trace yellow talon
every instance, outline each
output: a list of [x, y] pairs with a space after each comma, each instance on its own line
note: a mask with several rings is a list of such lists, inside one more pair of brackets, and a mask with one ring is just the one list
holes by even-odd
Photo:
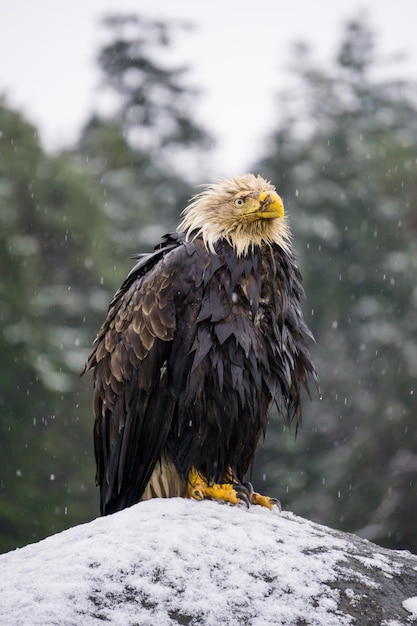
[[278, 499], [267, 497], [269, 496], [264, 496], [254, 491], [251, 498], [251, 503], [263, 506], [270, 509], [274, 509], [275, 506], [281, 512], [281, 505]]
[[220, 500], [234, 504], [238, 504], [241, 500], [237, 494], [232, 484], [227, 483], [223, 484], [217, 484], [209, 485], [206, 480], [197, 470], [193, 469], [189, 474], [187, 490], [187, 497], [197, 499], [195, 500], [211, 499]]
[[236, 505], [243, 502], [248, 508], [252, 504], [256, 504], [271, 509], [277, 508], [280, 512], [281, 508], [278, 500], [253, 492], [252, 486], [248, 483], [243, 485], [235, 482], [219, 484], [215, 483], [210, 485], [203, 475], [202, 476], [194, 467], [189, 474], [188, 480], [186, 497], [198, 500], [211, 499], [227, 502]]

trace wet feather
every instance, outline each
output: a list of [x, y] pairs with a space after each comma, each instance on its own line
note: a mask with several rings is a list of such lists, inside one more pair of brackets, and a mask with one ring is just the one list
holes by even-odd
[[102, 514], [112, 513], [153, 494], [166, 496], [182, 494], [191, 468], [195, 468], [213, 483], [234, 479], [242, 482], [252, 464], [258, 441], [266, 429], [272, 402], [285, 422], [301, 419], [301, 390], [310, 378], [317, 379], [308, 345], [312, 338], [302, 316], [300, 301], [303, 296], [301, 277], [292, 251], [289, 228], [285, 218], [259, 219], [252, 213], [249, 220], [239, 213], [237, 197], [255, 207], [258, 196], [263, 198], [273, 191], [273, 186], [260, 177], [247, 175], [228, 181], [220, 181], [196, 196], [185, 211], [178, 232], [166, 236], [152, 253], [137, 256], [137, 263], [111, 301], [107, 317], [99, 332], [86, 368], [94, 370], [95, 453]]

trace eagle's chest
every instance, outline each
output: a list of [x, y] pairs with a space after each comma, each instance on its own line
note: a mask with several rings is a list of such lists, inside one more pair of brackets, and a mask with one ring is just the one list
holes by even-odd
[[279, 294], [283, 287], [279, 269], [272, 250], [267, 250], [267, 255], [253, 254], [240, 258], [228, 254], [226, 249], [226, 254], [204, 259], [204, 272], [196, 276], [197, 289], [189, 292], [192, 298], [184, 310], [187, 320], [183, 331], [190, 329], [189, 342], [181, 344], [181, 358], [176, 360], [184, 364], [185, 375], [178, 398], [176, 416], [170, 439], [175, 458], [186, 457], [195, 461], [192, 451], [197, 450], [201, 462], [199, 468], [213, 479], [226, 475], [228, 468], [239, 465], [239, 476], [245, 473], [253, 456], [259, 436], [266, 427], [270, 405], [280, 384], [279, 352], [281, 325], [280, 315], [282, 299]]
[[272, 331], [275, 305], [274, 298], [276, 276], [270, 258], [263, 259], [261, 255], [253, 254], [247, 257], [238, 259], [225, 258], [217, 261], [219, 267], [207, 275], [201, 292], [201, 300], [195, 326], [195, 336], [192, 348], [193, 360], [190, 375], [200, 382], [200, 393], [207, 394], [207, 390], [217, 390], [220, 394], [226, 389], [237, 391], [241, 396], [252, 393], [250, 386], [255, 381], [259, 382], [266, 359]]

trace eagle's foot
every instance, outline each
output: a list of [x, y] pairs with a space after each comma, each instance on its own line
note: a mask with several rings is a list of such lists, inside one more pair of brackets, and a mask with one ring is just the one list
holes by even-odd
[[235, 505], [244, 504], [248, 509], [252, 503], [271, 509], [281, 511], [281, 507], [280, 502], [276, 499], [264, 496], [254, 491], [251, 483], [241, 483], [235, 482], [218, 484], [216, 483], [210, 485], [206, 479], [200, 473], [193, 469], [189, 475], [187, 490], [187, 497], [199, 500], [208, 499], [212, 499], [229, 503]]
[[282, 509], [280, 501], [277, 499], [262, 495], [256, 492], [253, 492], [251, 502], [252, 504], [256, 504], [276, 511], [280, 513]]

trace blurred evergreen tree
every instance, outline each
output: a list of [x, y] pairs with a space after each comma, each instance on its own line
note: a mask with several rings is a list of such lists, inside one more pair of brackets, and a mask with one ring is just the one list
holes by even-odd
[[98, 56], [103, 72], [103, 87], [113, 92], [114, 111], [106, 116], [96, 113], [87, 124], [78, 145], [55, 156], [45, 154], [34, 128], [3, 102], [0, 107], [0, 259], [3, 270], [0, 279], [0, 345], [3, 357], [0, 363], [0, 551], [11, 549], [98, 515], [98, 495], [94, 487], [93, 428], [91, 379], [78, 377], [113, 294], [131, 266], [127, 257], [158, 242], [159, 236], [177, 224], [179, 212], [192, 192], [185, 174], [188, 162], [194, 171], [209, 137], [191, 117], [190, 104], [193, 91], [182, 84], [183, 70], [160, 66], [153, 58], [161, 47], [169, 50], [170, 30], [166, 25], [131, 17], [114, 17], [106, 21], [110, 37]]
[[132, 15], [108, 17], [103, 21], [108, 40], [98, 55], [98, 62], [102, 72], [102, 94], [112, 114], [95, 114], [86, 126], [78, 149], [88, 160], [91, 173], [99, 182], [104, 194], [105, 208], [112, 222], [120, 261], [140, 250], [152, 248], [166, 231], [174, 229], [179, 220], [179, 213], [186, 204], [192, 192], [190, 180], [197, 172], [211, 139], [208, 133], [192, 118], [191, 105], [196, 92], [184, 84], [186, 69], [173, 66], [168, 57], [175, 30], [181, 27]]
[[367, 25], [356, 19], [347, 25], [334, 67], [325, 70], [315, 66], [305, 45], [297, 47], [295, 74], [298, 78], [296, 91], [280, 96], [280, 109], [286, 106], [286, 117], [272, 137], [267, 157], [255, 168], [273, 180], [286, 201], [307, 291], [306, 315], [318, 343], [313, 349], [321, 380], [322, 401], [305, 402], [304, 427], [296, 443], [281, 432], [281, 428], [273, 419], [264, 450], [260, 452], [256, 471], [258, 480], [264, 479], [268, 490], [275, 493], [287, 484], [286, 500], [294, 511], [333, 526], [352, 531], [391, 547], [417, 549], [417, 535], [412, 511], [417, 502], [417, 432], [413, 424], [416, 411], [417, 339], [417, 285], [417, 162], [416, 158], [417, 108], [415, 85], [393, 80], [379, 80], [372, 35]]
[[86, 440], [91, 437], [91, 426], [79, 419], [83, 392], [79, 387], [78, 376], [83, 363], [79, 348], [85, 341], [82, 315], [99, 321], [108, 298], [99, 284], [108, 267], [101, 262], [108, 248], [108, 233], [101, 212], [99, 190], [71, 160], [63, 155], [54, 157], [46, 155], [39, 143], [36, 130], [3, 102], [0, 107], [0, 253], [2, 272], [0, 278], [0, 338], [2, 358], [0, 362], [0, 438], [1, 442], [0, 517], [0, 549], [4, 550], [36, 540], [52, 532], [92, 517], [95, 512], [90, 500], [94, 489], [88, 487], [86, 477], [93, 472], [93, 456]]
[[109, 42], [101, 49], [98, 60], [103, 73], [103, 87], [109, 89], [115, 99], [116, 118], [121, 121], [125, 132], [129, 135], [129, 141], [146, 153], [157, 152], [160, 159], [167, 160], [169, 154], [165, 148], [174, 145], [176, 154], [179, 148], [200, 146], [209, 140], [207, 134], [190, 116], [190, 105], [196, 92], [183, 84], [183, 78], [187, 70], [183, 67], [173, 67], [169, 60], [169, 52], [175, 30], [187, 28], [186, 24], [180, 23], [168, 24], [164, 22], [150, 20], [134, 15], [118, 15], [108, 17], [103, 21], [109, 36]]

